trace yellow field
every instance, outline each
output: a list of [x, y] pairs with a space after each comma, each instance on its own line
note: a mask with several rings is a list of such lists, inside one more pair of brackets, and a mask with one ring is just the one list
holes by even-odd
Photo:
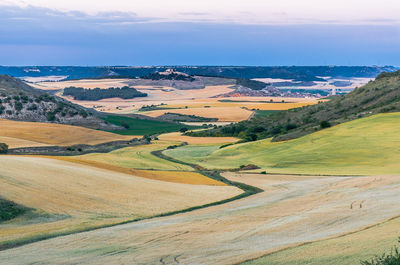
[[397, 232], [400, 225], [400, 217], [395, 219], [376, 225], [364, 230], [344, 236], [295, 247], [280, 251], [258, 259], [242, 264], [251, 265], [262, 265], [266, 264], [275, 265], [316, 265], [323, 264], [327, 265], [348, 264], [359, 264], [359, 260], [370, 260], [373, 256], [385, 253], [389, 253], [394, 246], [398, 246], [398, 236]]
[[292, 246], [300, 245], [305, 242], [322, 241], [274, 254], [256, 264], [294, 264], [299, 265], [318, 264], [358, 264], [359, 259], [366, 259], [377, 253], [388, 252], [398, 236], [398, 219], [347, 236], [337, 237], [373, 226], [400, 214], [400, 205], [396, 203], [400, 198], [399, 188], [400, 176], [343, 177], [293, 176], [227, 173], [225, 177], [233, 181], [238, 181], [261, 188], [264, 192], [239, 200], [216, 206], [172, 216], [153, 219], [39, 242], [0, 252], [0, 260], [4, 260], [11, 264], [37, 263], [42, 264], [64, 264], [72, 262], [76, 264], [159, 264], [161, 259], [165, 264], [210, 264], [214, 265], [235, 264]]
[[[1, 156], [0, 163], [0, 197], [36, 210], [29, 216], [15, 219], [1, 224], [0, 229], [0, 245], [9, 241], [31, 238], [41, 235], [48, 235], [83, 230], [94, 227], [170, 212], [229, 198], [242, 193], [239, 189], [229, 186], [193, 185], [167, 182], [134, 176], [100, 168], [60, 160], [37, 157], [7, 156]], [[142, 174], [152, 174], [146, 171]]]
[[[125, 100], [117, 98], [106, 99], [98, 101], [79, 101], [69, 97], [63, 97], [76, 104], [102, 111], [116, 113], [131, 113], [136, 111], [145, 105], [153, 105], [166, 104], [162, 108], [184, 108], [187, 106], [189, 110], [171, 110], [170, 112], [213, 118], [217, 118], [221, 121], [235, 122], [248, 119], [251, 115], [250, 111], [244, 110], [241, 108], [265, 110], [286, 110], [291, 108], [295, 108], [317, 103], [319, 99], [311, 98], [296, 98], [274, 97], [217, 97], [235, 90], [230, 87], [234, 84], [230, 85], [208, 86], [203, 89], [195, 89], [181, 90], [171, 87], [134, 86], [140, 91], [149, 95], [144, 98], [137, 98]], [[66, 87], [73, 86], [88, 88], [93, 88], [97, 87], [102, 88], [126, 86], [129, 82], [129, 79], [103, 79], [101, 80], [83, 80], [55, 82], [40, 82], [35, 84], [37, 88], [48, 90], [58, 90]], [[154, 117], [161, 115], [166, 111], [140, 113]], [[222, 109], [200, 110], [205, 106], [209, 106]], [[264, 102], [268, 102], [272, 100], [277, 103], [260, 103], [260, 101]], [[219, 102], [221, 100], [237, 101], [235, 102]]]
[[128, 174], [139, 177], [162, 181], [178, 183], [190, 184], [195, 185], [204, 185], [225, 186], [226, 184], [222, 182], [217, 181], [195, 172], [179, 171], [172, 171], [150, 170], [144, 170], [128, 168], [117, 166], [110, 164], [103, 163], [95, 161], [85, 160], [84, 158], [76, 157], [44, 157], [55, 159], [86, 165], [113, 171], [121, 173]]
[[[5, 143], [7, 144], [9, 148], [15, 148], [30, 147], [34, 147], [49, 146], [49, 144], [41, 143], [27, 140], [10, 137], [0, 136], [0, 143]], [[0, 133], [1, 135], [1, 130]]]
[[218, 118], [218, 121], [227, 122], [236, 122], [249, 119], [252, 116], [253, 112], [239, 107], [220, 107], [216, 108], [212, 107], [210, 108], [194, 108], [182, 109], [160, 110], [150, 111], [146, 112], [142, 112], [141, 114], [152, 117], [157, 117], [162, 115], [167, 112], [188, 115], [192, 115], [209, 118]]
[[11, 148], [19, 147], [36, 146], [51, 145], [68, 146], [78, 144], [87, 144], [91, 145], [120, 140], [129, 140], [135, 137], [133, 136], [125, 136], [96, 130], [88, 129], [83, 127], [57, 124], [32, 122], [22, 122], [0, 119], [0, 141], [10, 145]]
[[167, 141], [181, 142], [185, 142], [191, 145], [204, 144], [220, 144], [233, 143], [238, 141], [240, 139], [233, 137], [193, 137], [182, 135], [182, 133], [176, 132], [172, 133], [163, 134], [158, 137], [160, 140]]
[[244, 107], [249, 109], [270, 110], [286, 110], [315, 104], [315, 101], [307, 102], [299, 102], [277, 103], [270, 103], [248, 102], [214, 102], [214, 100], [210, 100], [209, 102], [199, 103], [194, 102], [190, 104], [174, 104], [163, 106], [163, 108], [183, 108], [187, 107], [191, 109], [194, 108], [201, 108], [208, 107], [217, 108], [236, 107], [240, 107], [238, 108]]
[[[222, 98], [195, 99], [188, 101], [181, 101], [171, 102], [170, 103], [161, 107], [167, 109], [148, 111], [139, 113], [152, 117], [157, 117], [162, 115], [167, 112], [199, 116], [209, 118], [218, 118], [218, 121], [223, 122], [236, 122], [248, 119], [252, 116], [253, 112], [250, 110], [286, 110], [315, 104], [319, 101], [315, 100], [317, 99], [279, 98], [281, 102], [283, 100], [286, 102], [272, 103], [261, 103], [256, 101], [266, 101], [273, 98], [257, 98], [241, 97], [239, 98]], [[238, 102], [220, 102], [220, 100], [225, 100], [236, 101]], [[277, 102], [276, 97], [273, 101]]]
[[72, 86], [78, 87], [89, 88], [103, 88], [105, 89], [111, 87], [119, 87], [126, 86], [127, 84], [128, 79], [88, 79], [86, 80], [73, 80], [69, 81], [49, 82], [39, 82], [33, 85], [35, 87], [44, 90], [57, 90]]

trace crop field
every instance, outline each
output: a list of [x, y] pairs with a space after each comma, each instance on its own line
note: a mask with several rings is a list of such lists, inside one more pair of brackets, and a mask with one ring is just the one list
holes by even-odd
[[388, 175], [400, 173], [400, 150], [394, 147], [400, 145], [400, 113], [392, 113], [390, 114], [380, 114], [352, 121], [293, 140], [282, 142], [272, 142], [268, 139], [255, 142], [240, 144], [220, 149], [216, 146], [186, 146], [163, 152], [167, 155], [186, 162], [195, 163], [208, 168], [236, 168], [241, 165], [254, 164], [271, 173], [314, 174], [343, 175], [376, 175], [383, 174]]
[[261, 103], [259, 102], [243, 101], [239, 101], [231, 100], [227, 102], [220, 102], [223, 100], [215, 101], [215, 99], [211, 99], [207, 102], [198, 103], [195, 101], [190, 104], [173, 104], [162, 106], [162, 108], [169, 108], [174, 109], [187, 108], [191, 109], [202, 108], [212, 107], [210, 108], [224, 108], [233, 107], [246, 108], [252, 110], [252, 109], [267, 110], [286, 110], [315, 104], [317, 101], [305, 102], [288, 102], [284, 103], [280, 102], [274, 103], [265, 102]]
[[[111, 131], [114, 133], [124, 135], [149, 135], [158, 133], [162, 133], [178, 131], [180, 129], [187, 126], [181, 124], [177, 124], [168, 122], [149, 120], [136, 119], [127, 117], [119, 116], [108, 116], [103, 119], [112, 124], [120, 126], [127, 126], [127, 128], [123, 130]], [[190, 128], [198, 128], [196, 127], [189, 127]]]
[[152, 151], [162, 150], [167, 148], [169, 145], [180, 144], [177, 142], [169, 142], [159, 141], [155, 143], [148, 145], [142, 145], [120, 149], [105, 154], [95, 153], [79, 156], [73, 157], [82, 161], [90, 161], [108, 164], [121, 167], [135, 169], [159, 170], [174, 171], [193, 171], [193, 168], [188, 166], [176, 163], [159, 158], [151, 154]]
[[[160, 181], [148, 178], [138, 177], [101, 168], [61, 160], [38, 157], [8, 156], [1, 156], [0, 163], [0, 197], [35, 210], [27, 216], [23, 216], [0, 224], [0, 247], [4, 244], [27, 240], [34, 240], [39, 237], [86, 230], [92, 228], [184, 209], [233, 197], [243, 192], [237, 188], [229, 186], [201, 185], [192, 185]], [[152, 172], [143, 172], [148, 175]]]
[[62, 89], [66, 87], [71, 87], [71, 86], [87, 88], [95, 88], [97, 87], [106, 89], [110, 87], [119, 87], [126, 86], [127, 84], [128, 79], [84, 79], [82, 80], [72, 80], [68, 81], [50, 82], [37, 82], [37, 83], [33, 85], [37, 88], [44, 90], [58, 90]]
[[75, 126], [48, 123], [28, 122], [23, 122], [0, 119], [0, 142], [4, 141], [6, 144], [10, 144], [11, 147], [19, 147], [40, 146], [51, 145], [68, 146], [78, 144], [88, 144], [92, 145], [107, 142], [122, 140], [129, 140], [133, 138], [133, 136], [125, 136], [107, 132], [89, 129], [81, 127]]
[[[70, 97], [66, 96], [64, 98], [74, 103], [90, 108], [94, 108], [99, 111], [114, 113], [127, 114], [137, 112], [142, 106], [149, 105], [156, 105], [165, 104], [161, 107], [171, 109], [168, 111], [160, 110], [140, 113], [148, 116], [155, 117], [162, 115], [166, 112], [170, 112], [212, 118], [217, 118], [222, 122], [235, 122], [248, 119], [252, 114], [251, 110], [285, 110], [315, 104], [320, 100], [313, 98], [296, 98], [274, 97], [217, 97], [235, 90], [230, 87], [234, 84], [228, 85], [207, 86], [202, 89], [190, 89], [180, 90], [172, 87], [134, 86], [139, 91], [149, 95], [144, 98], [137, 98], [125, 100], [117, 98], [105, 99], [97, 101], [86, 101], [74, 100]], [[90, 88], [95, 88], [122, 87], [129, 83], [130, 79], [103, 79], [99, 80], [76, 80], [56, 82], [39, 82], [34, 85], [38, 88], [48, 90], [59, 90], [71, 86]]]
[[233, 143], [238, 141], [239, 139], [232, 137], [194, 137], [182, 135], [183, 134], [179, 132], [175, 132], [173, 133], [163, 134], [158, 137], [161, 140], [166, 141], [181, 142], [185, 142], [189, 144], [190, 145], [213, 144], [220, 144]]
[[[332, 177], [248, 174], [226, 173], [225, 178], [262, 188], [264, 192], [239, 200], [195, 211], [133, 223], [47, 240], [0, 252], [0, 262], [5, 261], [9, 264], [42, 263], [63, 264], [72, 262], [82, 264], [117, 263], [153, 264], [161, 262], [167, 264], [176, 262], [186, 264], [234, 264], [291, 247], [299, 246], [304, 242], [317, 242], [297, 248], [282, 251], [283, 264], [300, 264], [294, 262], [296, 257], [305, 265], [308, 256], [313, 257], [322, 253], [328, 254], [328, 260], [336, 261], [326, 264], [354, 264], [355, 257], [360, 253], [362, 258], [367, 258], [393, 244], [398, 235], [392, 232], [397, 230], [398, 220], [386, 221], [400, 214], [400, 205], [392, 202], [400, 200], [400, 176], [340, 177]], [[382, 224], [369, 229], [371, 233], [357, 232], [381, 222]], [[339, 243], [334, 247], [331, 240]], [[270, 256], [272, 261], [277, 253]], [[374, 242], [383, 244], [377, 247]], [[262, 264], [275, 264], [267, 262]]]
[[[215, 86], [207, 86], [203, 89], [189, 89], [181, 90], [171, 87], [137, 86], [133, 86], [141, 92], [148, 94], [148, 96], [144, 98], [137, 98], [125, 100], [117, 98], [105, 99], [98, 101], [86, 101], [74, 100], [70, 97], [63, 97], [66, 99], [74, 103], [90, 108], [94, 108], [101, 111], [116, 113], [131, 113], [144, 105], [158, 105], [158, 104], [171, 102], [178, 103], [184, 101], [190, 101], [194, 99], [204, 99], [234, 91], [230, 86], [232, 85], [219, 85]], [[127, 85], [131, 79], [104, 79], [92, 80], [88, 79], [86, 80], [77, 80], [54, 82], [39, 82], [34, 85], [37, 88], [45, 90], [60, 90], [66, 87], [73, 86], [87, 88], [97, 88], [122, 87]], [[62, 92], [57, 94], [61, 96]]]
[[[110, 163], [103, 163], [84, 158], [78, 157], [67, 157], [46, 157], [49, 158], [56, 159], [85, 165], [113, 171], [132, 175], [136, 177], [139, 177], [168, 182], [180, 183], [196, 185], [204, 185], [225, 186], [226, 184], [215, 180], [196, 172], [184, 171], [173, 171], [151, 170], [147, 170], [135, 169], [117, 166]], [[130, 154], [127, 152], [128, 156]]]
[[32, 147], [49, 146], [49, 144], [41, 143], [27, 140], [16, 138], [10, 137], [0, 136], [0, 143], [5, 143], [7, 144], [9, 148], [15, 148], [28, 147]]
[[354, 233], [340, 237], [316, 242], [284, 250], [242, 264], [245, 265], [262, 265], [266, 264], [277, 265], [317, 265], [322, 264], [326, 265], [349, 264], [359, 264], [361, 260], [368, 260], [375, 255], [382, 253], [390, 253], [393, 247], [399, 245], [397, 240], [399, 235], [394, 232], [397, 232], [400, 225], [400, 217], [375, 225], [370, 228]]
[[236, 122], [249, 119], [252, 116], [253, 112], [239, 107], [212, 107], [208, 108], [190, 108], [161, 110], [157, 110], [145, 112], [141, 112], [141, 114], [146, 115], [152, 117], [157, 117], [162, 115], [168, 112], [181, 114], [188, 115], [193, 115], [208, 118], [216, 118], [220, 121], [225, 122]]
[[318, 100], [302, 99], [305, 101], [291, 102], [282, 102], [272, 103], [265, 101], [252, 101], [245, 98], [241, 100], [222, 99], [214, 98], [203, 100], [195, 100], [183, 102], [179, 104], [170, 104], [158, 106], [163, 109], [143, 112], [139, 113], [145, 115], [152, 117], [158, 117], [168, 112], [181, 114], [192, 115], [209, 118], [218, 118], [218, 122], [236, 122], [249, 119], [253, 114], [253, 110], [268, 111], [278, 111], [301, 107], [316, 104]]

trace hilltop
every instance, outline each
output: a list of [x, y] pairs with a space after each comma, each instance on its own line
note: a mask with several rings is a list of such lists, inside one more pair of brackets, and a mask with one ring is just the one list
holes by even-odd
[[286, 140], [295, 138], [345, 122], [379, 113], [383, 113], [400, 111], [400, 71], [390, 73], [382, 73], [373, 81], [364, 86], [357, 88], [349, 94], [330, 97], [328, 101], [320, 102], [316, 105], [293, 109], [269, 115], [257, 115], [250, 120], [207, 131], [188, 134], [199, 136], [236, 136], [251, 141], [273, 137], [275, 141]]
[[5, 75], [0, 75], [0, 118], [19, 121], [48, 122], [75, 125], [99, 129], [107, 129], [112, 130], [120, 127], [105, 123], [103, 120], [97, 117], [98, 115], [95, 111], [86, 109], [80, 106], [71, 103], [63, 99], [36, 89], [28, 85], [19, 79]]

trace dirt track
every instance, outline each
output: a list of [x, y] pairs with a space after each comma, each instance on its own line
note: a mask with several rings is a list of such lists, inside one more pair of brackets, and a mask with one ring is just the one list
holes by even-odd
[[263, 188], [265, 192], [226, 204], [168, 217], [159, 218], [52, 239], [0, 252], [0, 264], [25, 264], [29, 263], [52, 264], [230, 264], [240, 262], [288, 246], [307, 241], [317, 240], [357, 230], [400, 214], [400, 204], [392, 203], [400, 199], [400, 177], [306, 177], [261, 175], [227, 176], [228, 178]]

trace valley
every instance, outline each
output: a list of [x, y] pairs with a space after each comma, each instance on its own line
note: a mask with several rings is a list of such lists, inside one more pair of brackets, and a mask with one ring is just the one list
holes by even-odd
[[[322, 82], [317, 75], [291, 73], [291, 78], [280, 76], [252, 76], [250, 67], [241, 72], [246, 78], [230, 74], [223, 76], [202, 76], [199, 72], [187, 74], [185, 69], [163, 69], [141, 75], [100, 78], [87, 76], [83, 79], [54, 80], [32, 77], [29, 84], [8, 76], [0, 76], [1, 104], [13, 113], [1, 116], [0, 127], [0, 264], [224, 264], [353, 264], [389, 250], [395, 244], [400, 207], [394, 202], [399, 200], [400, 171], [398, 146], [400, 142], [399, 72], [379, 74], [374, 80], [344, 95], [319, 96], [293, 93], [279, 94], [277, 88], [259, 88], [260, 84], [251, 79], [289, 79], [296, 82]], [[97, 98], [106, 95], [97, 91], [113, 88], [110, 94], [125, 86], [134, 88], [132, 98]], [[84, 98], [87, 89], [92, 89], [90, 100], [78, 100], [62, 92], [67, 87], [77, 87]], [[25, 105], [18, 111], [15, 106], [20, 103]], [[36, 101], [40, 108], [30, 108]]]

